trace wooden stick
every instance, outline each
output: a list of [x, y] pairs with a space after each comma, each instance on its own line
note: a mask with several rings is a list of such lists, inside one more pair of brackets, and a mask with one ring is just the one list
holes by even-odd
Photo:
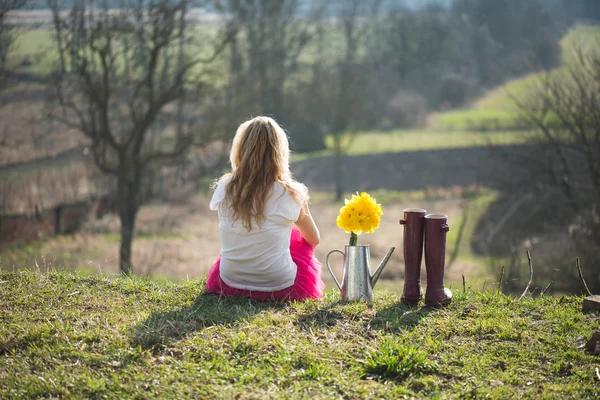
[[505, 272], [505, 267], [503, 264], [501, 271], [501, 275], [499, 284], [498, 289], [498, 293], [502, 292], [503, 280]]
[[466, 293], [466, 286], [465, 277], [463, 273], [462, 275], [463, 291], [464, 292]]
[[528, 262], [530, 271], [529, 280], [527, 285], [523, 293], [518, 300], [522, 300], [523, 298], [527, 293], [531, 284], [533, 276], [533, 268], [532, 261], [529, 250], [525, 251], [527, 252]]
[[587, 296], [591, 296], [592, 294], [589, 289], [585, 280], [582, 274], [581, 268], [580, 265], [580, 260], [578, 256], [576, 259], [576, 267], [578, 272], [579, 278], [581, 281], [584, 288], [584, 290]]
[[543, 296], [550, 287], [552, 286], [553, 282], [554, 281], [550, 281], [550, 283], [545, 287], [547, 288], [544, 288], [540, 295], [541, 296]]

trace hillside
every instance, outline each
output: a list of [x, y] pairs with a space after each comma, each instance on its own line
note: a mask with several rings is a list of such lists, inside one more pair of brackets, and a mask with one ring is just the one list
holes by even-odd
[[[540, 72], [511, 80], [485, 94], [468, 109], [450, 111], [433, 115], [430, 119], [430, 123], [434, 128], [464, 131], [465, 130], [508, 130], [525, 128], [520, 120], [517, 107], [512, 97], [523, 98], [537, 90], [542, 76], [548, 72]], [[568, 32], [561, 40], [562, 59], [563, 65], [550, 72], [555, 80], [568, 73], [567, 65], [576, 57], [574, 49], [580, 49], [585, 53], [598, 50], [600, 42], [600, 26], [588, 25], [577, 25]]]
[[599, 398], [600, 388], [595, 371], [599, 359], [581, 350], [584, 339], [600, 327], [598, 316], [580, 313], [581, 297], [541, 297], [519, 301], [503, 295], [476, 292], [455, 288], [455, 303], [445, 310], [411, 309], [398, 305], [398, 293], [377, 291], [374, 304], [339, 304], [337, 293], [328, 292], [325, 301], [299, 304], [256, 303], [245, 299], [223, 299], [202, 293], [203, 281], [186, 281], [179, 284], [125, 277], [116, 279], [54, 271], [46, 272], [24, 271], [0, 273], [0, 398], [62, 397], [215, 398], [386, 398], [438, 396], [477, 398], [488, 395], [494, 398]]

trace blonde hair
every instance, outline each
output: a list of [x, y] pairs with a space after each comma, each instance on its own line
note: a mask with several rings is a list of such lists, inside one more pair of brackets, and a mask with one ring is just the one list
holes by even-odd
[[233, 222], [241, 218], [242, 226], [251, 231], [253, 220], [260, 228], [266, 217], [264, 212], [266, 202], [275, 182], [279, 182], [293, 197], [296, 202], [301, 205], [302, 199], [308, 199], [306, 187], [293, 179], [289, 166], [289, 142], [286, 134], [273, 118], [258, 116], [239, 125], [233, 140], [230, 156], [232, 171], [219, 179], [218, 183], [222, 183], [225, 178], [230, 178], [225, 191], [225, 198], [222, 205], [228, 207], [229, 217]]

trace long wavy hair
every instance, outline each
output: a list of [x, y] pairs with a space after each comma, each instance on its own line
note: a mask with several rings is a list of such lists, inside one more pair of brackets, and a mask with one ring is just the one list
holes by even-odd
[[308, 199], [307, 188], [293, 179], [289, 166], [289, 142], [286, 134], [273, 118], [258, 116], [239, 125], [233, 140], [230, 156], [232, 171], [220, 178], [217, 184], [229, 178], [222, 206], [227, 207], [228, 217], [233, 221], [241, 220], [242, 225], [250, 231], [254, 222], [260, 227], [265, 219], [265, 205], [275, 182], [281, 183], [299, 205], [303, 198]]

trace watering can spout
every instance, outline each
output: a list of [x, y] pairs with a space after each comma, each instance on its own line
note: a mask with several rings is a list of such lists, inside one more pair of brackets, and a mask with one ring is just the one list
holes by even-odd
[[390, 258], [395, 249], [395, 247], [390, 248], [390, 249], [382, 260], [377, 268], [370, 278], [371, 283], [371, 287], [374, 287], [379, 278], [380, 275]]

